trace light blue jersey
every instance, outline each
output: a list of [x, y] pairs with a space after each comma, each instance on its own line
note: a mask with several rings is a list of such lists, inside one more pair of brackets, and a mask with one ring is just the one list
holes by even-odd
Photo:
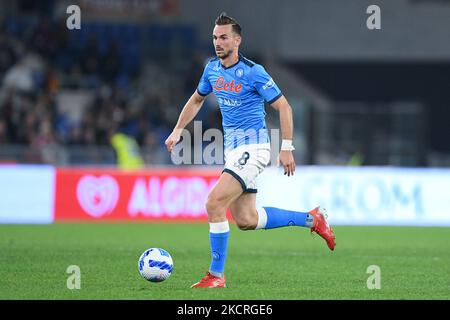
[[224, 67], [218, 58], [211, 59], [206, 66], [198, 85], [197, 92], [204, 97], [214, 91], [218, 101], [223, 119], [222, 123], [224, 131], [224, 144], [226, 149], [233, 149], [243, 144], [264, 143], [269, 143], [268, 131], [265, 122], [265, 117], [264, 100], [270, 104], [274, 102], [283, 95], [281, 91], [270, 76], [265, 70], [264, 67], [249, 60], [239, 54], [239, 61], [235, 64], [229, 67]]

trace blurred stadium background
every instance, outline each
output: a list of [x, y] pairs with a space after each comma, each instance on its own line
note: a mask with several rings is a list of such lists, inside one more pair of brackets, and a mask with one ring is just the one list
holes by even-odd
[[[331, 223], [339, 225], [369, 225], [450, 226], [450, 0], [398, 0], [292, 1], [248, 0], [244, 1], [122, 0], [0, 1], [0, 191], [0, 223], [49, 223], [61, 221], [113, 221], [205, 220], [204, 199], [220, 172], [220, 166], [174, 166], [163, 144], [173, 127], [184, 104], [195, 89], [206, 61], [214, 55], [211, 34], [215, 17], [223, 11], [236, 18], [243, 28], [242, 54], [264, 65], [280, 87], [294, 109], [296, 162], [299, 167], [294, 178], [285, 177], [275, 168], [269, 168], [261, 177], [258, 203], [304, 210], [319, 203], [329, 208]], [[211, 94], [196, 119], [202, 121], [202, 130], [221, 127], [221, 118], [215, 98]], [[381, 30], [368, 30], [366, 8], [373, 3], [381, 7]], [[74, 3], [81, 8], [81, 29], [68, 30], [66, 8]], [[122, 171], [121, 152], [140, 155], [132, 171]], [[267, 107], [268, 128], [279, 128], [278, 114]], [[111, 139], [119, 133], [125, 137], [125, 148], [113, 144]], [[442, 255], [449, 245], [437, 240], [441, 247], [438, 264], [448, 262]], [[441, 288], [438, 297], [448, 297], [448, 288]], [[14, 238], [15, 230], [4, 227], [5, 234]], [[450, 235], [447, 227], [440, 231], [443, 240]], [[439, 270], [448, 277], [448, 263]], [[9, 246], [6, 235], [1, 249]], [[162, 244], [174, 250], [167, 239]]]
[[[448, 16], [450, 9], [448, 1], [399, 0], [394, 3], [382, 0], [382, 30], [368, 30], [366, 25], [368, 1], [349, 1], [345, 4], [333, 4], [328, 1], [282, 1], [278, 4], [272, 1], [224, 1], [219, 3], [198, 1], [159, 0], [123, 1], [1, 1], [1, 83], [0, 158], [2, 162], [51, 164], [59, 166], [115, 164], [114, 152], [107, 135], [118, 128], [137, 139], [146, 165], [166, 165], [171, 163], [162, 145], [173, 126], [181, 108], [196, 86], [205, 60], [212, 56], [211, 30], [215, 16], [223, 9], [236, 17], [244, 27], [243, 54], [266, 66], [280, 84], [295, 110], [297, 162], [303, 164], [346, 165], [354, 154], [361, 154], [362, 165], [388, 165], [418, 167], [450, 167], [449, 85], [450, 63], [449, 25]], [[220, 126], [220, 117], [215, 100], [209, 98], [199, 117], [203, 122], [203, 129]], [[80, 30], [68, 30], [66, 24], [68, 4], [80, 5], [82, 16]], [[276, 116], [268, 108], [270, 127], [278, 127]]]

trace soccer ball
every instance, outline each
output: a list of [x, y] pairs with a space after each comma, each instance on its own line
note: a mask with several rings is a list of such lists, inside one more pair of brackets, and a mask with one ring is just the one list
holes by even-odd
[[159, 282], [163, 281], [168, 278], [171, 274], [173, 269], [173, 262], [172, 258], [168, 252], [163, 249], [159, 248], [151, 248], [142, 253], [139, 259], [138, 264], [139, 271], [142, 277], [151, 282]]

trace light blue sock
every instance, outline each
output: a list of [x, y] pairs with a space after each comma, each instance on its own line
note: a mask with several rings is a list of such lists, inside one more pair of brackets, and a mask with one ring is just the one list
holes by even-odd
[[226, 259], [228, 242], [229, 234], [229, 227], [228, 220], [224, 222], [216, 223], [210, 223], [210, 240], [211, 254], [212, 258], [209, 271], [213, 276], [223, 277]]
[[313, 216], [307, 212], [300, 212], [288, 210], [272, 207], [264, 207], [258, 210], [259, 217], [257, 229], [270, 229], [291, 226], [307, 227], [310, 228], [313, 226], [314, 220]]

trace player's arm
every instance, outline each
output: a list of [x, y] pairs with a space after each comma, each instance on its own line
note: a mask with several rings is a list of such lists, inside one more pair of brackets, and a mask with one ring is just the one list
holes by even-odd
[[194, 118], [197, 114], [202, 106], [205, 99], [205, 96], [200, 95], [196, 90], [189, 99], [183, 108], [179, 116], [177, 123], [169, 137], [166, 139], [165, 143], [168, 151], [171, 152], [173, 148], [178, 142], [180, 139], [182, 131]]
[[280, 153], [278, 159], [280, 163], [284, 168], [284, 174], [289, 176], [294, 174], [295, 170], [295, 163], [294, 158], [292, 152], [294, 149], [292, 145], [293, 133], [293, 122], [292, 109], [287, 100], [284, 96], [282, 96], [272, 103], [271, 106], [279, 112], [281, 130], [282, 134], [282, 144]]

